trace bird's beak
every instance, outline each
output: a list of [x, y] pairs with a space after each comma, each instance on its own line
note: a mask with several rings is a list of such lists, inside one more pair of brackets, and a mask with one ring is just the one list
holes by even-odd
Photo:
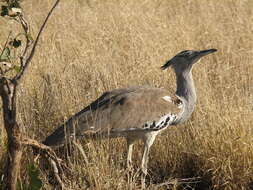
[[194, 57], [193, 56], [192, 64], [196, 63], [197, 61], [198, 63], [198, 59], [199, 61], [202, 57], [215, 52], [218, 50], [216, 49], [210, 49], [206, 50], [203, 50], [194, 52], [196, 53]]
[[210, 49], [206, 50], [198, 51], [197, 57], [200, 58], [206, 55], [213, 53], [217, 51], [217, 49]]

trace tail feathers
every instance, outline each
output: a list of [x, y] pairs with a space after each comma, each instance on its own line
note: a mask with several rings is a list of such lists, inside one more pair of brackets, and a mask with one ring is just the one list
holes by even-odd
[[69, 135], [67, 134], [72, 134], [67, 131], [66, 132], [66, 127], [63, 125], [61, 126], [55, 130], [52, 134], [47, 137], [46, 138], [42, 143], [48, 146], [61, 146], [65, 144], [66, 140]]

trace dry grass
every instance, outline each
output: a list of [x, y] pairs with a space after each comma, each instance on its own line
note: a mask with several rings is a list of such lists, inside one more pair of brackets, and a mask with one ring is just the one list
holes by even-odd
[[[90, 0], [84, 1], [78, 0], [66, 0], [61, 3], [47, 27], [22, 88], [19, 92], [19, 120], [24, 126], [25, 133], [31, 137], [42, 140], [61, 123], [74, 113], [80, 110], [106, 90], [133, 85], [149, 85], [174, 89], [175, 80], [172, 71], [162, 72], [158, 69], [164, 62], [179, 51], [186, 49], [195, 49], [218, 48], [218, 53], [203, 59], [194, 69], [194, 73], [198, 94], [198, 100], [197, 107], [190, 121], [181, 126], [173, 127], [157, 139], [152, 149], [149, 167], [150, 178], [151, 183], [160, 183], [169, 179], [194, 177], [201, 176], [200, 183], [191, 185], [192, 189], [205, 189], [244, 190], [253, 188], [253, 131], [252, 127], [253, 119], [253, 9], [253, 0], [226, 0], [222, 1], [208, 0], [189, 1], [185, 0], [175, 1], [150, 0], [142, 1]], [[80, 154], [75, 150], [69, 162], [70, 167], [75, 170], [75, 177], [71, 182], [71, 188], [76, 189], [85, 189], [85, 177], [90, 185], [90, 189], [139, 189], [139, 178], [128, 181], [125, 165], [126, 146], [124, 140], [116, 139], [109, 141], [90, 141], [83, 146], [90, 162], [86, 163]], [[26, 0], [23, 4], [35, 34], [52, 2], [43, 0], [34, 1]], [[0, 40], [2, 45], [6, 38], [8, 30], [17, 30], [12, 25], [0, 19]], [[5, 147], [5, 135], [1, 121], [0, 132], [0, 156], [4, 161]], [[141, 150], [141, 143], [135, 146], [134, 161], [137, 167], [140, 162]], [[47, 175], [45, 171], [41, 171], [41, 177], [44, 183], [44, 189], [53, 188], [49, 184]], [[167, 187], [173, 189], [187, 188], [174, 184]], [[23, 159], [24, 165], [32, 160], [32, 155]], [[25, 173], [25, 166], [21, 172]]]

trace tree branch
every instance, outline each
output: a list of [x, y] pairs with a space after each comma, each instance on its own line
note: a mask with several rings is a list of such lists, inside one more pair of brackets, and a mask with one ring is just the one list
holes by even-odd
[[21, 23], [26, 34], [27, 44], [23, 56], [21, 56], [21, 71], [12, 79], [17, 82], [15, 83], [18, 85], [22, 79], [34, 55], [37, 45], [38, 42], [47, 22], [53, 11], [60, 1], [61, 0], [56, 0], [55, 4], [53, 6], [49, 12], [42, 25], [39, 31], [31, 49], [30, 54], [26, 55], [28, 51], [28, 50], [32, 44], [31, 42], [29, 30], [29, 27], [26, 21], [22, 15], [23, 14], [19, 15], [19, 16]]
[[65, 185], [63, 181], [66, 181], [66, 177], [64, 173], [64, 169], [70, 170], [63, 162], [62, 160], [58, 158], [55, 152], [49, 147], [43, 144], [42, 144], [35, 140], [28, 138], [24, 138], [22, 142], [22, 144], [29, 146], [30, 146], [36, 150], [37, 153], [39, 151], [41, 155], [47, 159], [53, 170], [55, 178], [62, 189], [66, 189]]

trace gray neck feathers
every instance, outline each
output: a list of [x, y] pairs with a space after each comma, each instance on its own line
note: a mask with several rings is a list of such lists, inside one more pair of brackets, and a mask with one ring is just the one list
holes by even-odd
[[197, 99], [196, 92], [192, 75], [191, 69], [180, 73], [176, 73], [177, 86], [176, 95], [180, 97], [182, 99], [183, 103], [183, 111], [180, 115], [177, 122], [175, 123], [181, 123], [188, 119], [191, 115], [195, 107], [196, 101]]

